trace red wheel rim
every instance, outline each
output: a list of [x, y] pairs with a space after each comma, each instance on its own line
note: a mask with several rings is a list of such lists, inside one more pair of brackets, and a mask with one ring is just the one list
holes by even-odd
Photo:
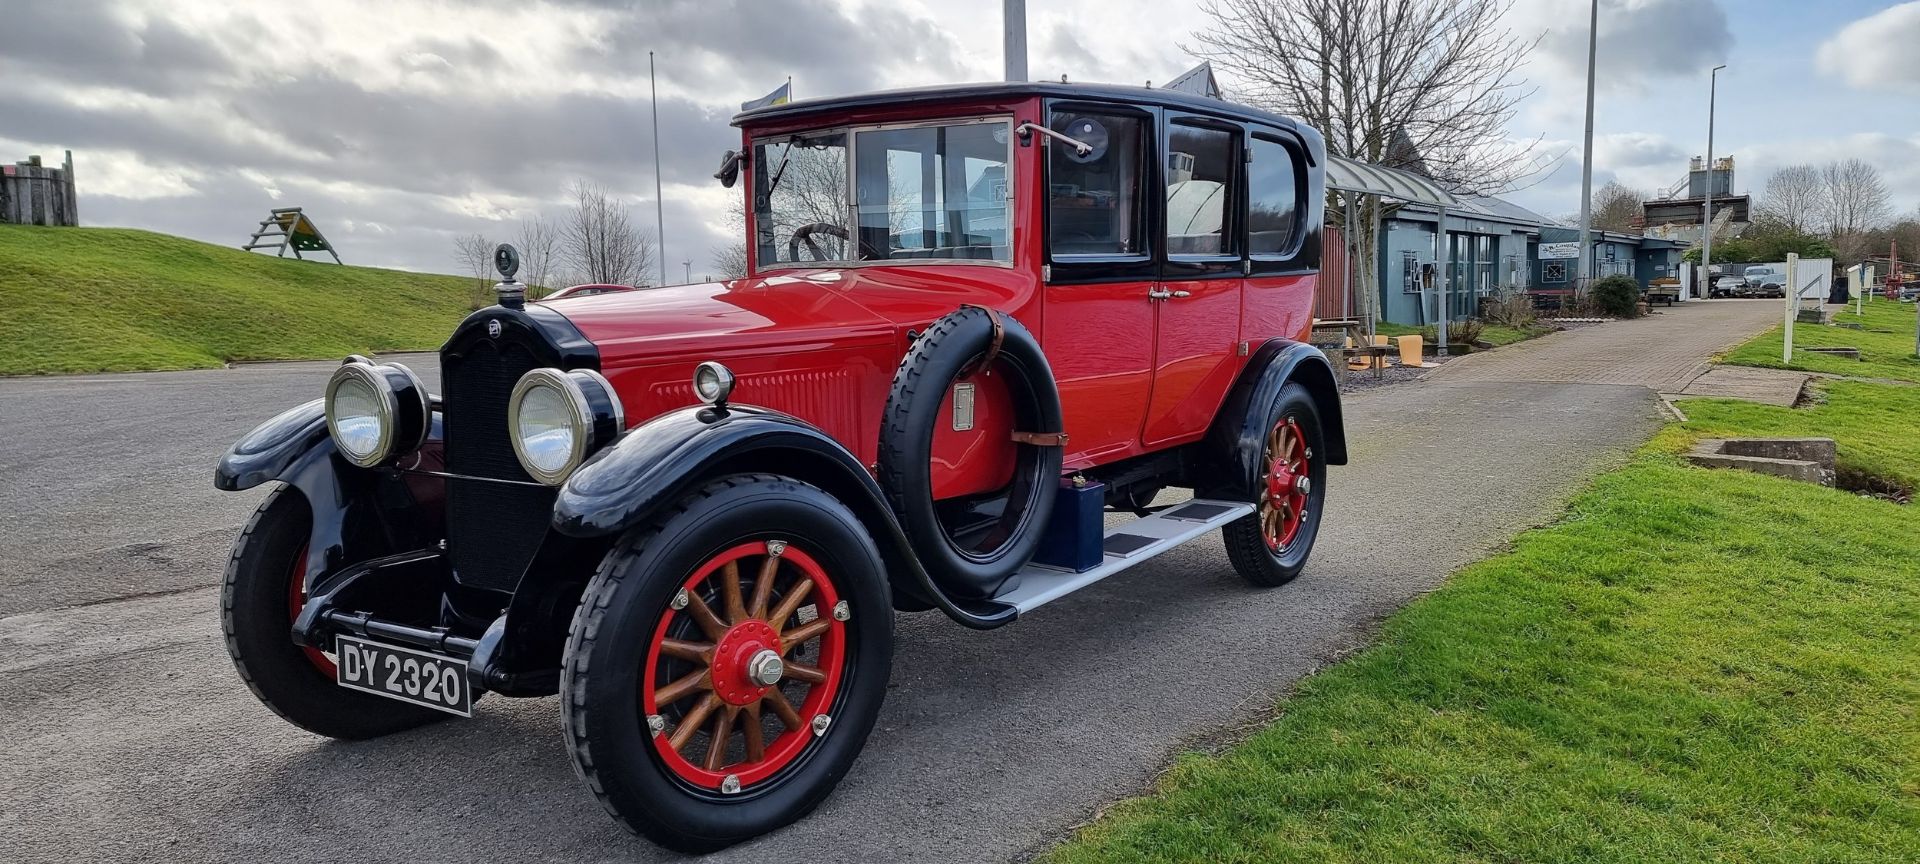
[[[795, 761], [831, 724], [830, 710], [844, 675], [847, 612], [826, 571], [802, 549], [776, 541], [751, 541], [727, 549], [707, 561], [682, 583], [652, 634], [641, 683], [641, 706], [656, 752], [675, 777], [701, 788], [734, 793], [770, 778]], [[777, 681], [766, 684], [769, 651], [779, 658]], [[769, 741], [768, 726], [778, 728]]]
[[[289, 623], [296, 621], [305, 604], [306, 596], [304, 584], [308, 548], [303, 545], [291, 568], [289, 580]], [[334, 663], [326, 654], [317, 648], [301, 646], [304, 653], [315, 668], [330, 679], [335, 678], [336, 674]]]
[[1310, 515], [1308, 509], [1311, 493], [1311, 452], [1297, 418], [1285, 417], [1271, 430], [1266, 443], [1264, 473], [1260, 480], [1261, 496], [1258, 509], [1262, 534], [1269, 549], [1276, 554], [1285, 552], [1298, 536], [1303, 524]]

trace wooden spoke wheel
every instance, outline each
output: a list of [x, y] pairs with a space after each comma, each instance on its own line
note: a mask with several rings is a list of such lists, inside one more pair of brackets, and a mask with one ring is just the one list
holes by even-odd
[[[306, 564], [309, 548], [303, 545], [294, 559], [288, 581], [289, 621], [297, 620], [306, 600], [305, 584]], [[309, 661], [324, 677], [330, 681], [336, 678], [336, 670], [333, 659], [317, 648], [302, 645], [302, 650]]]
[[[1286, 584], [1302, 572], [1316, 539], [1319, 515], [1325, 501], [1327, 468], [1323, 453], [1323, 431], [1315, 401], [1300, 383], [1288, 382], [1234, 446], [1258, 449], [1247, 479], [1254, 482], [1247, 494], [1257, 511], [1224, 527], [1223, 537], [1234, 571], [1253, 584], [1270, 587]], [[1229, 460], [1247, 458], [1238, 452], [1227, 456]]]
[[1264, 473], [1260, 480], [1258, 515], [1261, 534], [1271, 552], [1283, 554], [1299, 535], [1303, 523], [1310, 515], [1309, 507], [1312, 497], [1312, 451], [1297, 417], [1285, 416], [1273, 427], [1266, 440]]
[[833, 723], [828, 711], [841, 684], [845, 664], [847, 608], [829, 574], [806, 551], [782, 541], [757, 540], [733, 546], [703, 563], [681, 584], [655, 628], [643, 670], [642, 709], [656, 752], [674, 777], [701, 788], [734, 795], [768, 779], [796, 760]]

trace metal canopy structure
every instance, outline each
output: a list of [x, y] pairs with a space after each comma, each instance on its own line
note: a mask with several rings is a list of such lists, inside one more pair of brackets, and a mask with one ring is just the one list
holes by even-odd
[[1330, 156], [1325, 175], [1328, 188], [1340, 191], [1410, 201], [1448, 209], [1474, 209], [1471, 204], [1447, 191], [1429, 178], [1410, 172], [1362, 162], [1338, 156]]
[[[1447, 356], [1447, 319], [1451, 247], [1447, 242], [1446, 221], [1450, 211], [1464, 211], [1489, 215], [1471, 201], [1458, 197], [1423, 175], [1337, 156], [1329, 156], [1325, 177], [1326, 187], [1344, 193], [1347, 229], [1342, 233], [1351, 263], [1353, 251], [1354, 200], [1357, 195], [1369, 195], [1384, 199], [1389, 198], [1432, 206], [1438, 211], [1435, 235], [1436, 285], [1438, 289], [1434, 320], [1438, 337], [1436, 351], [1439, 356]], [[1374, 207], [1372, 237], [1379, 238], [1381, 208]], [[1344, 277], [1349, 304], [1352, 296], [1352, 267], [1350, 262]], [[1367, 324], [1368, 337], [1373, 336], [1377, 312], [1369, 312]]]

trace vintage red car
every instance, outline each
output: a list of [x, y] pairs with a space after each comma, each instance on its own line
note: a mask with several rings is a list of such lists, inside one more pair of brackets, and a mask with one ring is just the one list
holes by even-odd
[[[348, 357], [319, 398], [268, 421], [234, 446], [217, 468], [220, 488], [275, 487], [235, 543], [223, 594], [227, 643], [248, 686], [288, 721], [325, 736], [363, 739], [469, 711], [478, 696], [560, 696], [572, 758], [594, 793], [624, 825], [676, 850], [711, 850], [786, 824], [814, 808], [848, 770], [874, 724], [889, 673], [894, 611], [937, 610], [966, 627], [988, 629], [1219, 528], [1234, 570], [1259, 586], [1283, 585], [1301, 572], [1314, 543], [1327, 469], [1347, 456], [1332, 366], [1305, 342], [1320, 256], [1325, 148], [1318, 132], [1281, 116], [1183, 93], [1128, 87], [1013, 82], [889, 92], [760, 108], [736, 117], [745, 147], [724, 160], [722, 182], [744, 179], [750, 274], [735, 281], [524, 304], [511, 248], [501, 247], [501, 301], [460, 323], [441, 351], [442, 395], [401, 365]], [[1105, 530], [1105, 512], [1137, 517]]]

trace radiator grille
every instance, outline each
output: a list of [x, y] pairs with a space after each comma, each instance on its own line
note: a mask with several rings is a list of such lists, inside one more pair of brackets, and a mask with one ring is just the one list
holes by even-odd
[[[444, 354], [445, 405], [444, 424], [446, 470], [455, 475], [533, 482], [515, 457], [507, 428], [507, 404], [513, 387], [525, 372], [551, 363], [540, 358], [544, 352], [513, 338], [476, 340], [458, 353]], [[549, 487], [448, 479], [448, 555], [459, 582], [477, 587], [511, 592], [546, 536], [557, 491]]]

